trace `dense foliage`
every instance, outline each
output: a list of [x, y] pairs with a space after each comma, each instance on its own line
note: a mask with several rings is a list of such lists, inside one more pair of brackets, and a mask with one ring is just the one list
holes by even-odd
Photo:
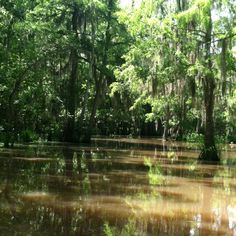
[[236, 141], [236, 127], [235, 123], [236, 105], [236, 88], [235, 84], [236, 68], [236, 3], [232, 0], [175, 0], [144, 0], [139, 4], [132, 0], [128, 9], [120, 8], [118, 0], [8, 0], [0, 0], [0, 120], [1, 138], [7, 147], [17, 141], [28, 141], [40, 139], [73, 142], [89, 141], [92, 134], [113, 135], [136, 135], [161, 136], [182, 139], [204, 134], [204, 147], [200, 158], [212, 160], [219, 160], [215, 144], [215, 136], [219, 134], [231, 142]]

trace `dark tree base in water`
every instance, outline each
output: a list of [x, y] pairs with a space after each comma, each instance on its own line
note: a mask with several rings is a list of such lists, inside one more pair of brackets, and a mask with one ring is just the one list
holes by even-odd
[[10, 148], [10, 147], [9, 143], [4, 143], [4, 148]]
[[217, 150], [215, 147], [211, 147], [213, 148], [210, 148], [202, 150], [199, 156], [199, 160], [202, 162], [214, 162], [218, 163], [220, 160]]
[[80, 141], [82, 142], [80, 143], [89, 144], [91, 143], [91, 136], [90, 135], [86, 135], [82, 137]]

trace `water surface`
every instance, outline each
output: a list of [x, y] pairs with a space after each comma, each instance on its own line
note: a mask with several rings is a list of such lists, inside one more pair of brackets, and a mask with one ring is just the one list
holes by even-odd
[[0, 235], [95, 235], [152, 235], [236, 235], [236, 149], [233, 145], [225, 147], [222, 153], [222, 163], [218, 165], [206, 165], [196, 163], [199, 152], [197, 146], [178, 142], [165, 142], [155, 139], [132, 139], [118, 138], [114, 139], [96, 138], [90, 146], [71, 146], [61, 143], [32, 145], [21, 145], [13, 149], [0, 149]]

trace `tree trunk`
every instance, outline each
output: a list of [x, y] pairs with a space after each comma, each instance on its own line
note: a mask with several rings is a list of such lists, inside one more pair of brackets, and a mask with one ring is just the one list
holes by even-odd
[[90, 118], [86, 134], [83, 140], [83, 142], [89, 143], [91, 141], [92, 129], [94, 128], [96, 113], [99, 102], [100, 92], [99, 93], [100, 87], [100, 85], [97, 85], [96, 88], [95, 96], [93, 104], [92, 109], [90, 116]]
[[164, 126], [163, 137], [162, 136], [163, 140], [167, 140], [169, 129], [170, 112], [169, 106], [167, 103], [166, 109], [166, 113], [164, 122]]

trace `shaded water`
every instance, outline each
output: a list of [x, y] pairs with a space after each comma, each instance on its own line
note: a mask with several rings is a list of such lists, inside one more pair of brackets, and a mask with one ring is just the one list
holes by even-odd
[[14, 149], [0, 149], [0, 235], [95, 235], [162, 235], [236, 235], [236, 146], [226, 147], [222, 154], [223, 160], [221, 165], [209, 165], [197, 164], [198, 151], [196, 147], [176, 142], [164, 142], [153, 139], [100, 139], [96, 138], [91, 146], [68, 146], [61, 144], [20, 146]]

